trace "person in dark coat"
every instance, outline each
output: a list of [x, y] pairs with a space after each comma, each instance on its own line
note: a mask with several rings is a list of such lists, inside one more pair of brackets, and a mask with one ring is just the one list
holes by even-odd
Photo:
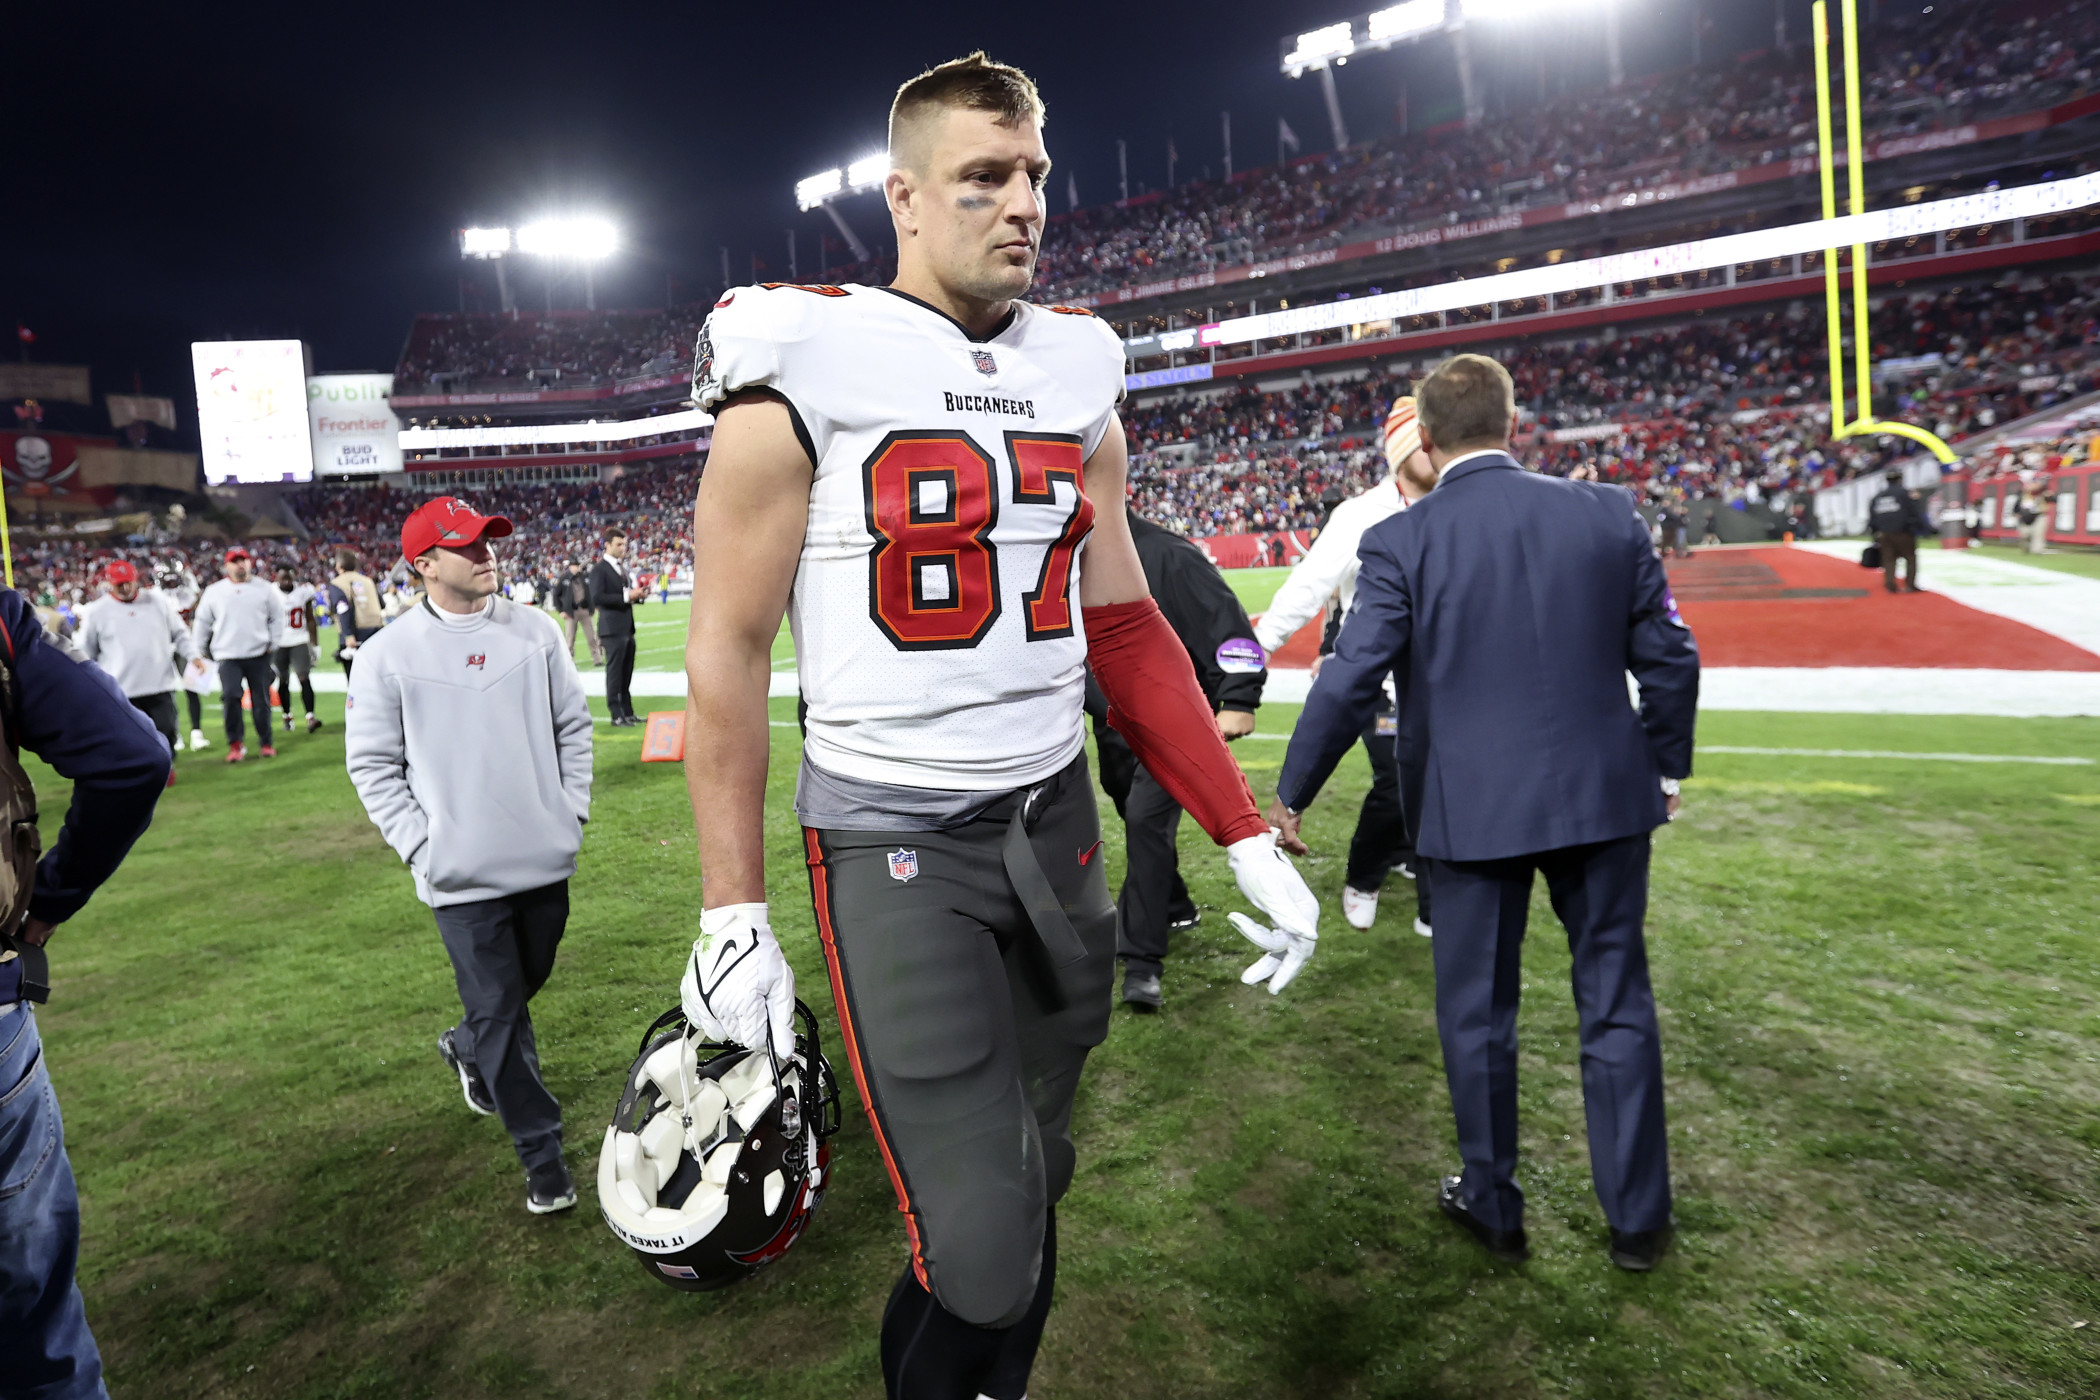
[[[1162, 1003], [1161, 980], [1172, 931], [1194, 926], [1200, 917], [1179, 874], [1176, 839], [1183, 811], [1105, 723], [1105, 707], [1090, 679], [1089, 699], [1101, 761], [1102, 782], [1125, 819], [1127, 866], [1118, 904], [1121, 920], [1118, 953], [1124, 964], [1123, 1000], [1137, 1010], [1156, 1011]], [[1130, 528], [1151, 594], [1192, 660], [1199, 681], [1216, 714], [1219, 733], [1228, 743], [1252, 732], [1266, 677], [1265, 658], [1243, 606], [1216, 566], [1193, 543], [1128, 512]]]
[[1892, 594], [1898, 592], [1898, 562], [1903, 564], [1903, 577], [1910, 592], [1917, 592], [1917, 537], [1931, 528], [1918, 501], [1904, 487], [1901, 469], [1892, 468], [1886, 471], [1883, 488], [1869, 501], [1868, 523], [1879, 551], [1885, 589]]
[[603, 555], [589, 571], [590, 606], [597, 612], [597, 635], [603, 650], [608, 712], [613, 726], [632, 726], [640, 722], [634, 714], [630, 692], [636, 642], [632, 605], [646, 595], [647, 587], [635, 584], [624, 560], [628, 538], [623, 530], [608, 528], [603, 535]]
[[[1516, 1035], [1521, 949], [1534, 874], [1543, 873], [1570, 941], [1593, 1178], [1620, 1267], [1645, 1271], [1657, 1262], [1672, 1228], [1660, 1043], [1643, 938], [1652, 830], [1677, 809], [1676, 782], [1690, 773], [1699, 671], [1697, 648], [1679, 616], [1649, 534], [1625, 489], [1526, 472], [1508, 450], [1516, 419], [1510, 375], [1495, 361], [1469, 353], [1442, 363], [1416, 390], [1423, 446], [1440, 478], [1425, 500], [1365, 532], [1356, 597], [1292, 737], [1269, 818], [1296, 852], [1300, 815], [1375, 712], [1387, 673], [1397, 687], [1403, 807], [1436, 909], [1433, 941], [1438, 1025], [1464, 1169], [1440, 1183], [1439, 1207], [1501, 1258], [1524, 1258], [1523, 1195], [1517, 1183]], [[1640, 687], [1639, 712], [1628, 705], [1627, 672]]]

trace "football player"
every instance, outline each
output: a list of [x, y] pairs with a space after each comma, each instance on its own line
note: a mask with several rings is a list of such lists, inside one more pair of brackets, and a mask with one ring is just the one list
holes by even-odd
[[1227, 852], [1242, 891], [1269, 919], [1232, 918], [1265, 952], [1244, 977], [1282, 991], [1315, 949], [1317, 904], [1258, 813], [1178, 642], [1151, 597], [1124, 517], [1123, 348], [1089, 312], [1025, 303], [1045, 222], [1043, 106], [1025, 74], [976, 54], [932, 69], [902, 86], [891, 111], [886, 198], [900, 248], [890, 287], [757, 285], [724, 294], [695, 349], [696, 402], [717, 414], [709, 465], [696, 495], [686, 760], [705, 884], [700, 931], [682, 983], [686, 1014], [708, 1034], [788, 1053], [794, 979], [769, 928], [764, 862], [770, 651], [784, 610], [791, 617], [806, 723], [796, 800], [816, 917], [848, 1058], [905, 1220], [910, 1255], [882, 1319], [881, 1361], [891, 1397], [1020, 1400], [1049, 1308], [1056, 1266], [1054, 1207], [1074, 1173], [1070, 1115], [1081, 1067], [1107, 1030], [1117, 934], [1082, 741], [1083, 670], [1090, 663], [1137, 758]]
[[273, 654], [277, 690], [286, 734], [292, 733], [292, 699], [290, 682], [296, 674], [308, 733], [317, 732], [324, 723], [315, 712], [311, 662], [318, 649], [317, 622], [313, 611], [317, 590], [312, 584], [299, 582], [294, 567], [286, 563], [275, 570], [276, 584], [285, 606], [286, 622], [277, 639]]

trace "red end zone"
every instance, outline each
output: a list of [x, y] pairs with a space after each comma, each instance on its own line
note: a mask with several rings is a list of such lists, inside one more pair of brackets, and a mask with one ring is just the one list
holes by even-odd
[[1772, 548], [1706, 550], [1667, 565], [1672, 589], [1699, 646], [1703, 665], [1710, 667], [1870, 667], [2100, 671], [2100, 657], [2040, 630], [1970, 608], [1930, 592], [1932, 553], [1922, 551], [1926, 593], [1888, 594], [1880, 572], [1807, 550]]

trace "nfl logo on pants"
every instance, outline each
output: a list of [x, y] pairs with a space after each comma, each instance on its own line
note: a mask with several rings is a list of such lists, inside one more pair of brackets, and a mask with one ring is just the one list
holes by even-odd
[[899, 881], [909, 881], [918, 875], [918, 857], [915, 849], [904, 849], [888, 853], [889, 872], [892, 878]]

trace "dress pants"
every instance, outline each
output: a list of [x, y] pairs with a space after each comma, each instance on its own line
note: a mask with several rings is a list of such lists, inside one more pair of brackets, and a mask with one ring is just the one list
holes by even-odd
[[75, 1276], [79, 1247], [79, 1208], [76, 1184], [65, 1149], [60, 1111], [43, 1058], [37, 1023], [28, 1002], [16, 1002], [0, 1013], [0, 1397], [42, 1400], [107, 1400], [98, 1348], [89, 1330]]
[[1630, 1233], [1665, 1227], [1671, 1214], [1660, 1043], [1643, 935], [1651, 837], [1643, 834], [1501, 860], [1457, 862], [1422, 857], [1420, 875], [1432, 884], [1437, 912], [1433, 944], [1438, 1026], [1463, 1165], [1462, 1197], [1469, 1211], [1493, 1229], [1515, 1229], [1523, 1224], [1523, 1195], [1515, 1180], [1517, 1152], [1517, 1016], [1521, 983], [1520, 958], [1534, 871], [1544, 873], [1554, 909], [1570, 937], [1573, 989], [1580, 1025], [1580, 1059], [1593, 1183], [1610, 1226]]
[[271, 655], [266, 652], [252, 657], [220, 659], [218, 663], [223, 694], [223, 719], [228, 744], [243, 742], [244, 737], [242, 686], [246, 682], [259, 744], [269, 747], [272, 738], [270, 692], [275, 678]]
[[611, 718], [632, 718], [634, 714], [630, 690], [635, 661], [635, 635], [631, 631], [623, 635], [602, 635], [601, 640], [604, 651], [604, 665], [608, 711]]
[[452, 1034], [456, 1054], [478, 1068], [521, 1162], [529, 1170], [561, 1159], [561, 1108], [542, 1082], [528, 1004], [550, 975], [569, 911], [567, 881], [512, 895], [433, 908], [433, 912], [454, 970], [464, 1015]]
[[177, 729], [177, 713], [172, 691], [153, 694], [130, 697], [132, 705], [147, 716], [170, 745], [171, 753], [179, 752], [182, 746]]

